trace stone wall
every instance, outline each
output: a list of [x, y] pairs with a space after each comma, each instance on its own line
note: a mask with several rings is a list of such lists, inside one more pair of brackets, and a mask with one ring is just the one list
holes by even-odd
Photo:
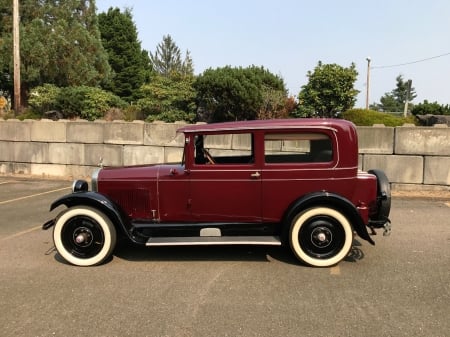
[[[97, 121], [93, 122], [82, 121], [20, 120], [0, 120], [0, 174], [31, 175], [50, 177], [89, 177], [94, 169], [100, 165], [115, 166], [169, 162], [177, 162], [181, 160], [183, 141], [183, 136], [175, 132], [183, 123], [145, 123], [141, 121], [129, 122], [118, 121], [110, 122]], [[394, 189], [439, 189], [450, 190], [450, 127], [425, 127], [405, 126], [396, 128], [380, 126], [373, 127], [358, 127], [360, 158], [359, 167], [364, 170], [376, 168], [384, 170], [392, 183]], [[220, 148], [228, 146], [224, 143]]]

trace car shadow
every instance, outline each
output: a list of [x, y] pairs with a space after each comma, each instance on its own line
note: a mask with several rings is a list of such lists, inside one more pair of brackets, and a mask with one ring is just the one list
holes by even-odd
[[[153, 262], [158, 261], [174, 262], [191, 261], [229, 261], [268, 262], [276, 261], [288, 264], [310, 268], [311, 267], [297, 260], [289, 249], [283, 246], [259, 246], [247, 245], [193, 246], [173, 246], [149, 247], [139, 246], [127, 241], [119, 241], [113, 253], [103, 264], [108, 264], [115, 256], [123, 260], [140, 262], [145, 261]], [[363, 245], [358, 240], [354, 239], [350, 253], [342, 260], [355, 263], [363, 259], [365, 255], [359, 247]], [[56, 252], [53, 258], [58, 262], [65, 265], [71, 265], [60, 254]]]
[[357, 262], [361, 260], [365, 257], [364, 253], [359, 247], [363, 246], [362, 245], [358, 240], [354, 239], [349, 253], [343, 260], [347, 262]]
[[[293, 265], [310, 267], [297, 260], [288, 248], [281, 246], [258, 246], [246, 245], [194, 246], [174, 246], [148, 247], [138, 246], [124, 240], [118, 244], [113, 254], [122, 259], [130, 261], [241, 261], [270, 262], [274, 260]], [[358, 247], [363, 246], [358, 240], [354, 240], [350, 251], [344, 261], [353, 263], [364, 259], [364, 252]]]
[[287, 250], [281, 247], [242, 245], [199, 246], [173, 246], [149, 247], [137, 246], [131, 243], [125, 242], [120, 242], [114, 251], [114, 255], [122, 259], [130, 261], [241, 261], [270, 262], [272, 259], [292, 262], [296, 262]]

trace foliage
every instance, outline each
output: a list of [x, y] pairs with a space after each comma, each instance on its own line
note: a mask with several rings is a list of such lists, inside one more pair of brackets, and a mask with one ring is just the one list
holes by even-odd
[[163, 41], [159, 43], [154, 54], [150, 52], [150, 61], [152, 66], [152, 70], [157, 74], [164, 77], [180, 77], [193, 76], [194, 69], [193, 68], [193, 63], [189, 51], [186, 51], [185, 59], [182, 61], [180, 49], [173, 40], [171, 36], [169, 35], [163, 37]]
[[[96, 86], [109, 75], [110, 69], [107, 59], [107, 55], [103, 48], [100, 38], [95, 10], [95, 0], [68, 0], [64, 1], [44, 0], [39, 1], [29, 0], [22, 0], [20, 6], [20, 13], [21, 21], [20, 28], [21, 70], [22, 94], [25, 98], [28, 89], [46, 83], [51, 83], [57, 86], [72, 86], [85, 85]], [[9, 79], [5, 83], [8, 87], [8, 91], [12, 92], [12, 75], [13, 71], [12, 46], [12, 2], [8, 0], [0, 0], [0, 57], [0, 78]]]
[[390, 127], [400, 126], [406, 123], [416, 124], [416, 120], [412, 117], [407, 117], [407, 118], [396, 116], [389, 114], [371, 110], [359, 109], [351, 109], [341, 114], [341, 118], [351, 121], [356, 125], [361, 126], [371, 126], [375, 124], [383, 124], [386, 126], [392, 126]]
[[214, 122], [240, 120], [250, 120], [255, 119], [259, 116], [265, 118], [278, 110], [286, 108], [289, 104], [286, 100], [287, 93], [283, 80], [279, 77], [274, 75], [262, 67], [253, 66], [246, 68], [233, 68], [229, 66], [221, 68], [214, 69], [208, 69], [198, 76], [194, 84], [197, 94], [197, 101], [199, 112], [198, 119], [201, 121]]
[[310, 106], [303, 104], [297, 104], [297, 105], [296, 109], [291, 112], [290, 116], [294, 118], [306, 118], [316, 116], [316, 113], [314, 108]]
[[105, 13], [98, 14], [99, 27], [103, 45], [108, 54], [108, 60], [113, 72], [110, 80], [102, 85], [103, 88], [111, 91], [125, 100], [130, 101], [136, 98], [134, 94], [144, 83], [148, 78], [151, 70], [149, 57], [147, 52], [141, 48], [141, 44], [138, 40], [138, 36], [136, 27], [132, 19], [131, 11], [127, 9], [122, 13], [119, 8], [111, 8]]
[[28, 103], [32, 111], [42, 114], [48, 111], [57, 109], [57, 105], [56, 103], [58, 98], [61, 94], [61, 88], [58, 87], [52, 84], [44, 84], [44, 85], [33, 88], [30, 92]]
[[114, 107], [120, 108], [124, 108], [128, 105], [118, 97], [111, 93], [95, 87], [82, 86], [59, 88], [50, 84], [45, 85], [34, 88], [31, 91], [29, 103], [31, 111], [41, 115], [46, 112], [52, 110], [58, 111], [66, 118], [79, 117], [85, 119], [92, 120], [103, 117], [108, 110]]
[[380, 99], [380, 103], [371, 104], [370, 108], [377, 111], [392, 112], [399, 112], [403, 111], [407, 99], [408, 97], [408, 102], [412, 102], [413, 99], [417, 97], [414, 87], [410, 87], [411, 83], [410, 80], [404, 82], [403, 77], [404, 76], [400, 75], [396, 77], [396, 88], [390, 92], [383, 95]]
[[288, 118], [293, 111], [295, 111], [297, 104], [294, 97], [286, 97], [286, 92], [272, 88], [271, 87], [263, 86], [261, 94], [262, 94], [262, 104], [257, 115], [257, 119], [271, 119]]
[[150, 83], [141, 87], [139, 95], [143, 98], [138, 100], [137, 104], [144, 115], [147, 121], [161, 120], [167, 122], [173, 122], [183, 120], [189, 122], [194, 121], [196, 108], [195, 101], [196, 94], [193, 85], [193, 77], [188, 77], [181, 79], [175, 79], [158, 75], [154, 75], [151, 79]]
[[102, 118], [107, 111], [112, 107], [126, 108], [126, 103], [110, 92], [95, 87], [79, 86], [77, 87], [67, 87], [62, 89], [60, 95], [58, 96], [57, 103], [58, 110], [65, 116], [78, 116], [84, 119], [91, 120]]
[[425, 102], [414, 105], [412, 111], [411, 111], [413, 115], [424, 115], [428, 114], [439, 115], [450, 115], [450, 106], [449, 104], [445, 105], [441, 105], [436, 102], [431, 103], [426, 100], [423, 101]]
[[303, 86], [299, 94], [299, 104], [300, 110], [298, 114], [304, 114], [313, 111], [320, 117], [334, 117], [337, 113], [348, 110], [353, 107], [356, 101], [356, 97], [359, 91], [354, 88], [354, 84], [357, 79], [358, 72], [353, 62], [350, 67], [346, 68], [336, 64], [323, 64], [320, 60], [313, 72], [308, 71], [307, 75], [308, 79], [308, 83]]

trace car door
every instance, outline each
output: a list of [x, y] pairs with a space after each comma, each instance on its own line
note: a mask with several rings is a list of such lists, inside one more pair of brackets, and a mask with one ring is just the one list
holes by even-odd
[[[254, 160], [252, 145], [253, 141], [250, 133], [241, 133], [226, 135], [199, 135], [195, 137], [197, 145], [194, 154], [195, 158], [189, 173], [190, 181], [190, 198], [189, 202], [192, 216], [194, 221], [203, 222], [241, 223], [239, 222], [252, 223], [261, 221], [261, 173]], [[200, 139], [204, 144], [198, 145]]]

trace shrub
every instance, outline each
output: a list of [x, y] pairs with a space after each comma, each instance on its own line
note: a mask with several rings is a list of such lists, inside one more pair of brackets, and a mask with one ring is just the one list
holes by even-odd
[[163, 121], [168, 123], [172, 123], [178, 121], [184, 121], [189, 123], [193, 122], [195, 118], [195, 114], [193, 113], [186, 113], [185, 111], [179, 110], [170, 110], [168, 111], [164, 111], [158, 114], [153, 114], [148, 116], [145, 120], [148, 122], [159, 121]]
[[57, 109], [57, 99], [61, 92], [61, 88], [58, 87], [52, 84], [45, 84], [31, 89], [30, 94], [28, 100], [28, 104], [32, 112], [42, 115], [45, 112]]
[[423, 101], [425, 102], [416, 104], [411, 111], [413, 115], [425, 115], [429, 114], [436, 115], [450, 115], [450, 105], [440, 105], [439, 103], [435, 102], [429, 102], [426, 100]]
[[127, 107], [127, 103], [117, 96], [110, 92], [95, 87], [81, 86], [60, 88], [50, 84], [44, 84], [44, 85], [36, 87], [31, 90], [28, 102], [32, 114], [41, 117], [45, 112], [55, 110], [60, 112], [64, 118], [70, 118], [79, 117], [85, 119], [92, 120], [102, 118], [107, 112], [113, 108], [124, 109]]
[[405, 118], [399, 116], [395, 116], [391, 114], [379, 112], [371, 110], [359, 109], [351, 109], [341, 114], [341, 118], [351, 121], [356, 125], [361, 126], [371, 126], [375, 124], [383, 124], [386, 126], [392, 126], [390, 127], [400, 126], [406, 123], [416, 124], [415, 118], [411, 116]]
[[66, 117], [80, 117], [84, 119], [91, 120], [102, 118], [107, 111], [114, 107], [119, 108], [125, 108], [127, 104], [117, 96], [107, 91], [105, 91], [99, 88], [83, 86], [76, 87], [67, 87], [62, 89], [57, 101], [58, 101], [57, 108]]

